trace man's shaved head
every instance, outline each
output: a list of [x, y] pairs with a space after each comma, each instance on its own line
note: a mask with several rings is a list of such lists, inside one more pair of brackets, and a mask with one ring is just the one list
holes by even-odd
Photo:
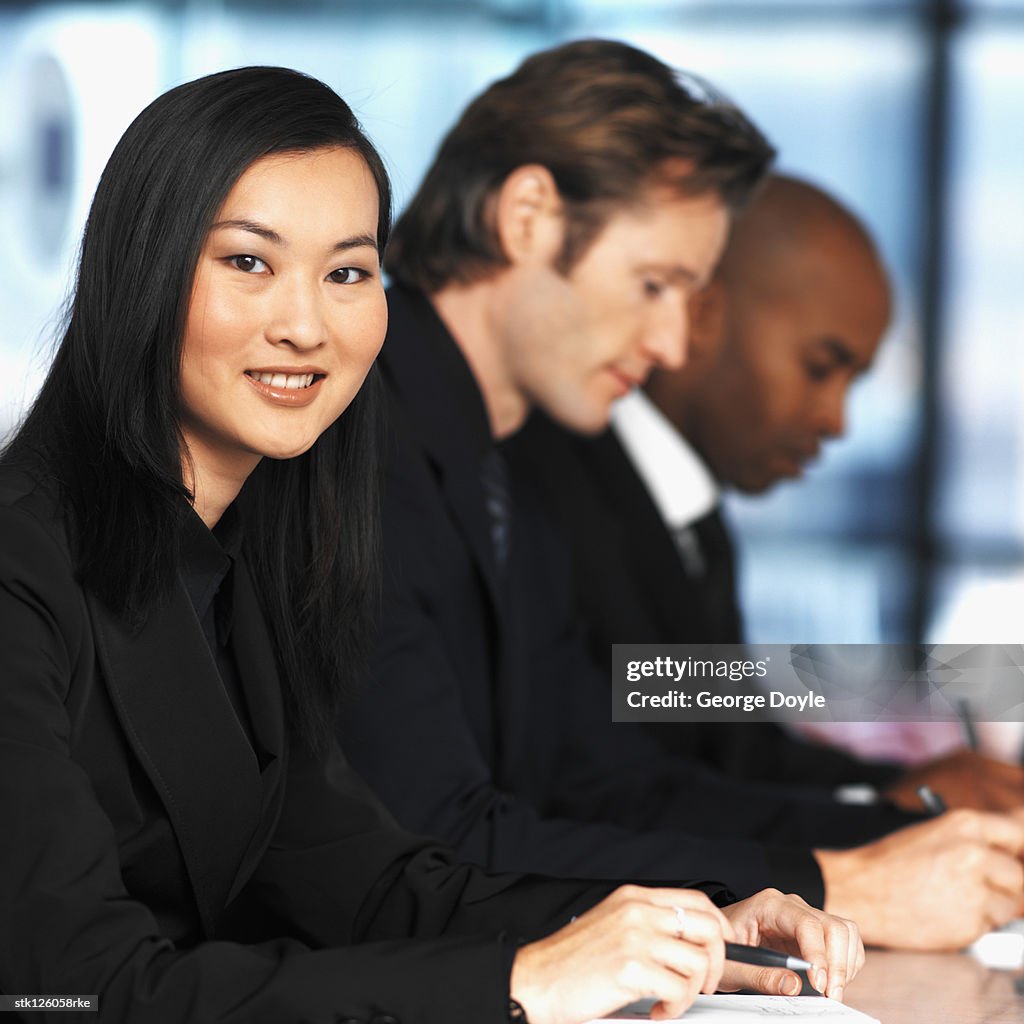
[[822, 441], [843, 434], [843, 405], [850, 383], [869, 366], [889, 319], [889, 290], [886, 275], [870, 236], [855, 216], [820, 189], [792, 177], [772, 176], [735, 223], [713, 284], [692, 306], [693, 359], [679, 372], [655, 374], [647, 388], [652, 398], [689, 439], [722, 482], [753, 493], [764, 490], [781, 477], [799, 475], [801, 464], [816, 455]]

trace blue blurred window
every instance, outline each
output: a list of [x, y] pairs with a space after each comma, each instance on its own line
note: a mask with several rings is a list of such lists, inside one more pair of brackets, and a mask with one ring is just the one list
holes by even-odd
[[[1024, 415], [1018, 395], [1023, 381], [1024, 290], [1019, 285], [1024, 212], [1019, 193], [1024, 176], [1024, 0], [461, 0], [378, 0], [374, 3], [176, 2], [5, 5], [0, 11], [0, 52], [7, 74], [1, 86], [3, 110], [28, 111], [26, 67], [48, 54], [64, 73], [76, 121], [70, 127], [6, 116], [0, 124], [0, 226], [11, 265], [0, 281], [0, 306], [9, 312], [0, 344], [0, 434], [30, 397], [43, 359], [38, 341], [47, 334], [66, 288], [89, 197], [108, 151], [135, 111], [165, 87], [213, 70], [246, 63], [284, 63], [322, 77], [350, 101], [389, 161], [400, 206], [412, 192], [447, 127], [472, 95], [532, 51], [582, 34], [625, 38], [711, 80], [748, 110], [780, 147], [780, 166], [827, 186], [861, 214], [878, 239], [897, 286], [896, 316], [876, 367], [855, 393], [848, 436], [800, 484], [787, 484], [763, 499], [735, 500], [731, 509], [742, 538], [742, 580], [752, 638], [764, 641], [857, 642], [916, 639], [931, 616], [958, 605], [969, 580], [1014, 569], [1024, 550]], [[23, 232], [31, 187], [48, 196], [60, 183], [67, 208], [53, 206], [54, 243], [43, 262]], [[136, 63], [134, 75], [110, 68], [110, 48]], [[929, 288], [928, 259], [937, 257], [942, 286]], [[929, 254], [927, 241], [937, 225], [942, 250]], [[942, 129], [949, 129], [948, 165], [942, 158]], [[937, 442], [929, 463], [927, 440]]]

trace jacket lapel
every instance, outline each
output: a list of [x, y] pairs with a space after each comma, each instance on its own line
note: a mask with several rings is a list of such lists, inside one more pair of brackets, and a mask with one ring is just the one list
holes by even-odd
[[176, 836], [195, 893], [203, 929], [211, 936], [261, 817], [262, 789], [256, 756], [235, 715], [184, 588], [180, 584], [136, 632], [91, 595], [87, 596], [95, 627], [98, 654], [115, 708], [132, 748], [160, 796]]
[[468, 466], [453, 467], [442, 463], [438, 468], [446, 503], [470, 550], [491, 602], [495, 604], [499, 603], [499, 586], [496, 557], [490, 534], [485, 501], [479, 475]]
[[647, 605], [649, 613], [659, 625], [659, 632], [665, 635], [678, 635], [685, 612], [692, 600], [678, 550], [655, 504], [613, 431], [609, 430], [596, 439], [578, 443], [577, 449], [595, 486], [599, 487], [610, 514], [609, 521], [615, 523], [619, 533], [615, 541], [617, 550], [629, 553], [623, 564], [636, 585], [630, 589], [634, 596]]
[[235, 567], [234, 620], [232, 635], [232, 649], [249, 711], [260, 774], [263, 814], [259, 827], [254, 831], [228, 899], [233, 898], [249, 878], [267, 845], [278, 818], [285, 791], [283, 783], [286, 758], [285, 714], [281, 684], [274, 653], [255, 591], [244, 560], [238, 560]]

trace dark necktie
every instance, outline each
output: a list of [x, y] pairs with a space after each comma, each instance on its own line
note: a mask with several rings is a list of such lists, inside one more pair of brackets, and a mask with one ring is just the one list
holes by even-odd
[[716, 643], [740, 643], [742, 638], [742, 624], [737, 602], [733, 545], [723, 521], [720, 510], [716, 508], [687, 527], [675, 528], [671, 531], [686, 575], [700, 596], [700, 612], [702, 620], [695, 632], [701, 642]]
[[480, 477], [484, 496], [484, 500], [490, 522], [490, 535], [499, 575], [503, 574], [507, 563], [510, 548], [512, 511], [508, 464], [501, 452], [496, 449], [490, 449], [481, 462]]
[[671, 532], [686, 575], [689, 579], [699, 579], [705, 575], [707, 564], [697, 531], [693, 525], [672, 527]]

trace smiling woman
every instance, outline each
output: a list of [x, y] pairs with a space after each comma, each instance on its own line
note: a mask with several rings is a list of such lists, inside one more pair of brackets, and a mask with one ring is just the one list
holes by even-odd
[[181, 366], [182, 430], [187, 449], [186, 479], [195, 496], [196, 511], [213, 527], [263, 456], [286, 460], [306, 452], [352, 401], [382, 345], [387, 318], [376, 243], [377, 188], [364, 158], [348, 149], [337, 147], [302, 153], [275, 154], [256, 161], [240, 177], [226, 197], [200, 253], [185, 327]]
[[[379, 406], [374, 377], [358, 392], [382, 339], [385, 315], [377, 260], [390, 230], [391, 190], [382, 162], [343, 101], [319, 81], [282, 69], [255, 68], [209, 76], [158, 97], [128, 128], [105, 168], [88, 218], [76, 291], [63, 339], [47, 381], [7, 455], [7, 462], [42, 460], [59, 488], [78, 578], [126, 620], [137, 624], [173, 590], [181, 566], [184, 525], [195, 510], [210, 527], [237, 495], [245, 512], [248, 561], [267, 614], [299, 730], [313, 745], [324, 743], [342, 691], [361, 675], [363, 643], [377, 588], [377, 488], [373, 468]], [[328, 358], [334, 380], [307, 408], [288, 412], [256, 399], [246, 370], [296, 368]]]

